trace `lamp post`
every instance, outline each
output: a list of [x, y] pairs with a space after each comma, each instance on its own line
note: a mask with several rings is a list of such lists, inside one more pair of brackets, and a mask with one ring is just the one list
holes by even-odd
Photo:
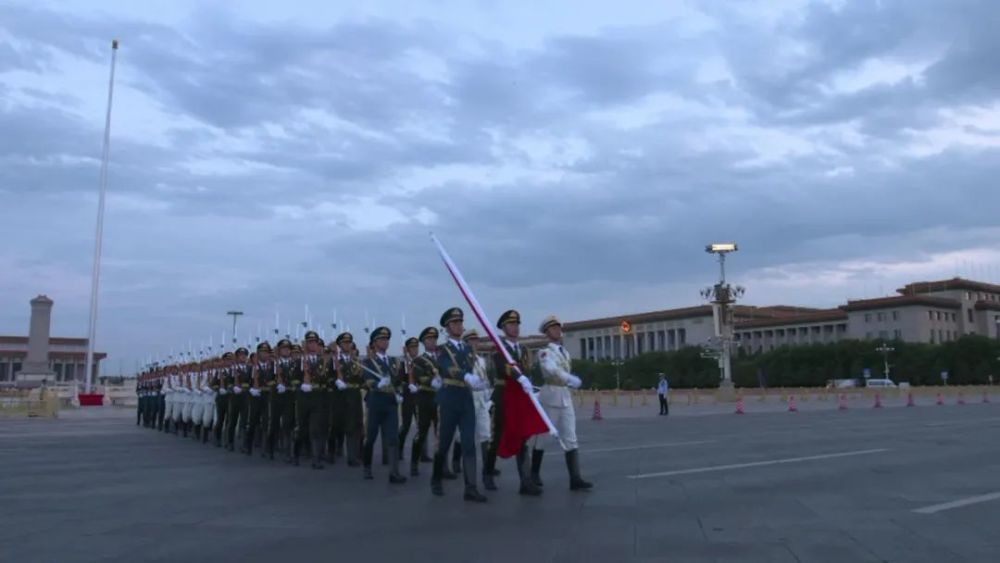
[[731, 369], [731, 343], [733, 335], [733, 318], [732, 307], [735, 303], [737, 298], [742, 296], [745, 292], [744, 288], [740, 286], [733, 287], [726, 282], [725, 269], [725, 263], [726, 255], [738, 250], [736, 243], [714, 243], [706, 246], [705, 251], [718, 256], [720, 271], [719, 282], [701, 291], [701, 296], [712, 303], [715, 339], [713, 344], [719, 348], [718, 359], [722, 375], [720, 388], [725, 393], [731, 393], [733, 388]]
[[624, 361], [617, 359], [612, 361], [612, 363], [616, 368], [616, 389], [619, 390], [621, 389], [620, 382], [621, 382], [620, 377], [620, 368]]
[[232, 316], [233, 320], [233, 324], [232, 341], [235, 349], [237, 342], [237, 321], [238, 317], [243, 315], [244, 313], [241, 311], [232, 310], [234, 311], [228, 311], [226, 315]]
[[875, 350], [883, 355], [884, 375], [885, 379], [890, 379], [890, 365], [888, 361], [888, 355], [894, 351], [894, 347], [889, 346], [884, 342]]

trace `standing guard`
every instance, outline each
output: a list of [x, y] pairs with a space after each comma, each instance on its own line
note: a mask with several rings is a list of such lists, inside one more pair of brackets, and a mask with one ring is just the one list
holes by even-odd
[[491, 434], [490, 406], [492, 390], [489, 384], [489, 380], [486, 370], [486, 362], [476, 352], [480, 339], [478, 332], [474, 329], [470, 329], [463, 334], [463, 340], [470, 349], [474, 364], [474, 372], [483, 382], [483, 388], [472, 391], [475, 410], [476, 424], [475, 429], [475, 443], [479, 445], [479, 450], [483, 464], [483, 482], [485, 490], [496, 490], [491, 469], [487, 464]]

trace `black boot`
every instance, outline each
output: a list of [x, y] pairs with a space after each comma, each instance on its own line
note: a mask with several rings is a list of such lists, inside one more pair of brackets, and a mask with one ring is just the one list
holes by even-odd
[[247, 456], [251, 456], [254, 443], [253, 436], [252, 432], [246, 431], [244, 434], [244, 443], [241, 452], [246, 454]]
[[436, 496], [443, 496], [444, 494], [442, 479], [443, 475], [444, 459], [441, 454], [435, 454], [433, 461], [433, 466], [431, 480], [431, 492]]
[[[457, 474], [449, 469], [447, 459], [449, 449], [453, 450], [453, 448], [458, 447], [456, 443], [450, 448], [446, 449], [443, 453], [434, 455], [442, 455], [443, 470], [442, 477], [448, 480], [457, 480], [458, 478]], [[454, 460], [452, 464], [454, 465]]]
[[188, 430], [189, 424], [186, 422], [182, 422], [183, 429], [182, 432], [182, 437], [187, 438], [188, 436]]
[[517, 467], [520, 483], [519, 494], [527, 496], [538, 496], [542, 494], [542, 490], [536, 486], [530, 476], [529, 467], [528, 451], [525, 445], [518, 453], [516, 459]]
[[399, 458], [398, 453], [399, 449], [396, 447], [389, 447], [389, 462], [391, 469], [389, 477], [389, 482], [392, 484], [401, 484], [406, 482], [406, 478], [399, 473]]
[[544, 450], [534, 449], [533, 448], [531, 458], [531, 478], [537, 488], [542, 488], [543, 484], [540, 477], [540, 470], [544, 453]]
[[410, 469], [410, 476], [415, 477], [419, 476], [419, 448], [418, 444], [414, 441], [411, 448]]
[[300, 451], [301, 447], [298, 439], [293, 439], [292, 444], [292, 463], [295, 467], [300, 465]]
[[346, 454], [348, 462], [348, 466], [352, 467], [356, 467], [360, 465], [358, 458], [358, 455], [360, 451], [360, 435], [356, 433], [354, 434], [349, 434], [347, 438], [347, 444], [346, 446], [347, 450]]
[[483, 468], [483, 478], [484, 488], [488, 491], [494, 491], [498, 489], [493, 479], [492, 464], [495, 463], [495, 458], [491, 457], [490, 452], [489, 442], [481, 442], [481, 449], [484, 467]]
[[381, 466], [385, 466], [389, 465], [389, 454], [388, 452], [389, 448], [383, 444], [381, 449], [382, 453], [381, 462]]
[[202, 444], [207, 444], [210, 433], [210, 428], [208, 427], [203, 427], [202, 432]]
[[324, 466], [322, 462], [323, 458], [323, 451], [324, 441], [313, 439], [312, 442], [312, 459], [311, 468], [319, 470], [324, 469]]
[[459, 443], [456, 443], [453, 448], [452, 455], [452, 472], [457, 475], [462, 473], [462, 460], [463, 456], [461, 446]]
[[581, 490], [588, 490], [593, 487], [592, 483], [583, 480], [580, 475], [578, 454], [578, 450], [574, 449], [565, 453], [567, 467], [570, 479], [570, 489], [574, 491]]
[[466, 455], [463, 460], [464, 467], [465, 471], [464, 475], [465, 485], [464, 500], [472, 502], [481, 503], [487, 502], [487, 498], [478, 491], [476, 483], [476, 457], [474, 451], [470, 455]]
[[366, 445], [362, 454], [364, 467], [363, 471], [363, 475], [364, 479], [369, 480], [373, 480], [372, 466], [373, 450], [373, 446], [368, 446]]

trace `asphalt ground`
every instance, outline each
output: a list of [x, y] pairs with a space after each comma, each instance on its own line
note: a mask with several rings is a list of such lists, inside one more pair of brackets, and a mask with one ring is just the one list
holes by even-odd
[[694, 407], [668, 417], [638, 414], [578, 422], [583, 474], [597, 485], [591, 493], [570, 492], [562, 454], [549, 447], [543, 468], [545, 494], [539, 498], [518, 497], [513, 461], [501, 461], [500, 489], [485, 506], [463, 502], [460, 481], [445, 481], [446, 497], [433, 497], [429, 490], [430, 465], [421, 465], [423, 476], [402, 485], [388, 485], [385, 468], [375, 463], [376, 481], [362, 481], [360, 470], [338, 464], [321, 471], [253, 458], [135, 426], [131, 412], [104, 408], [65, 413], [55, 420], [0, 419], [0, 561], [264, 561], [282, 563], [337, 560], [413, 562], [490, 561], [767, 561], [997, 561], [1000, 557], [1000, 405], [972, 403], [963, 405], [874, 408], [783, 410], [732, 414]]

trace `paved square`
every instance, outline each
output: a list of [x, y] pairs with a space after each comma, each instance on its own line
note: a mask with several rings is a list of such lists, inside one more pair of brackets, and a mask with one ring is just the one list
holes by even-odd
[[463, 503], [459, 481], [446, 481], [446, 498], [434, 498], [428, 490], [429, 465], [422, 465], [424, 475], [401, 486], [389, 486], [383, 466], [375, 465], [376, 481], [362, 481], [361, 472], [339, 464], [320, 472], [244, 456], [135, 426], [131, 411], [69, 411], [57, 420], [0, 420], [0, 533], [5, 561], [265, 561], [281, 563], [334, 560], [418, 562], [740, 561], [996, 561], [1000, 543], [995, 527], [1000, 520], [1000, 443], [1000, 408], [992, 404], [965, 405], [809, 410], [797, 413], [705, 414], [701, 416], [615, 416], [599, 422], [580, 420], [582, 470], [597, 488], [590, 493], [571, 493], [561, 453], [549, 449], [544, 465], [545, 495], [539, 499], [518, 497], [513, 462], [501, 461], [500, 489], [485, 506]]

